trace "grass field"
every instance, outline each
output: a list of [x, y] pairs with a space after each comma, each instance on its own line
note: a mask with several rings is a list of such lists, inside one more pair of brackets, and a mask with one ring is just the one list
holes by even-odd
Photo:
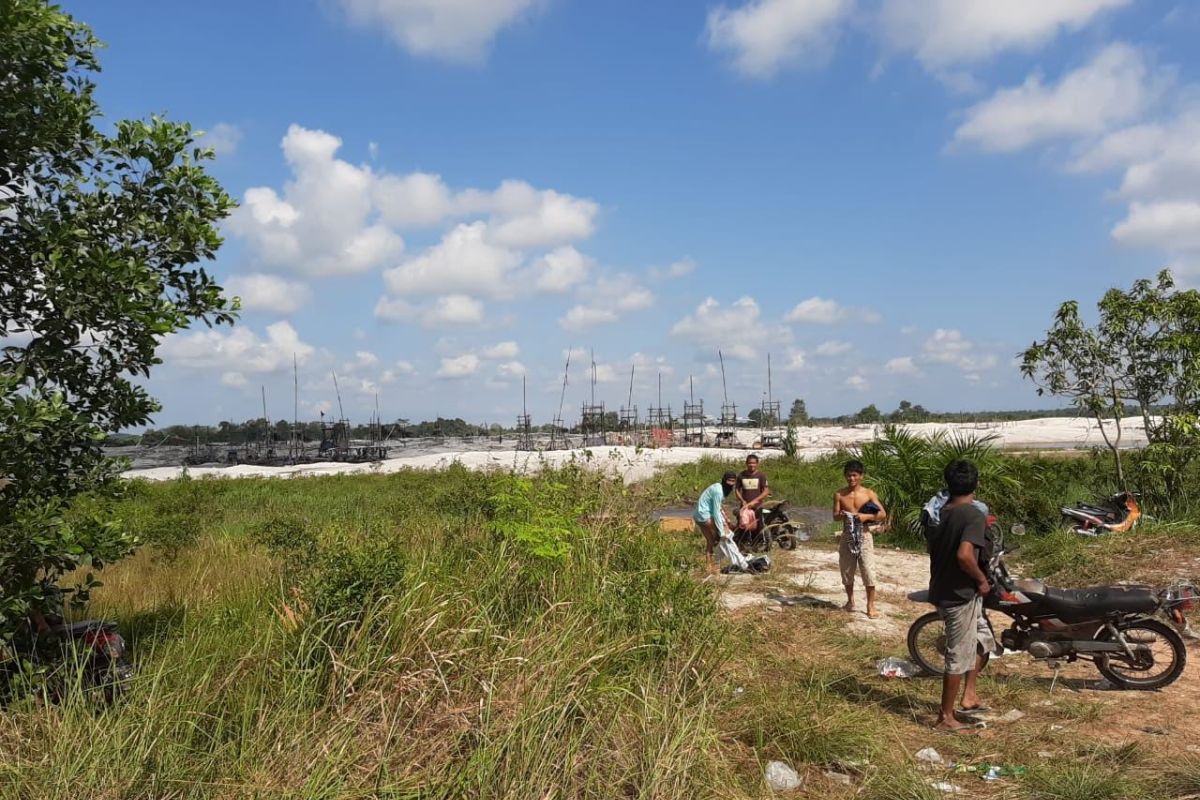
[[[970, 775], [948, 776], [976, 796], [1041, 799], [1185, 797], [1200, 790], [1200, 767], [1181, 747], [1163, 748], [1143, 734], [1117, 735], [1126, 709], [1087, 693], [1055, 695], [1049, 707], [1041, 679], [1004, 669], [985, 681], [984, 693], [1009, 706], [1036, 710], [1033, 724], [996, 730], [984, 739], [946, 739], [928, 731], [936, 681], [885, 681], [874, 674], [875, 659], [897, 653], [896, 642], [850, 634], [838, 614], [816, 609], [731, 614], [722, 610], [717, 583], [701, 580], [699, 543], [689, 534], [662, 534], [650, 518], [654, 507], [692, 498], [724, 468], [716, 462], [677, 469], [634, 489], [574, 469], [527, 479], [462, 471], [289, 480], [186, 481], [135, 486], [115, 510], [147, 543], [135, 557], [105, 570], [88, 615], [116, 618], [131, 641], [140, 673], [127, 698], [109, 710], [79, 698], [51, 707], [27, 698], [0, 715], [0, 797], [7, 798], [688, 798], [774, 797], [761, 778], [766, 761], [785, 760], [806, 776], [805, 797], [931, 798], [941, 795], [929, 783], [944, 776], [919, 770], [912, 754], [930, 744], [957, 760], [1025, 765], [1026, 777], [990, 784]], [[1067, 577], [1109, 568], [1155, 569], [1144, 543], [1080, 545], [1051, 538], [1030, 546], [1031, 560]], [[840, 470], [833, 461], [773, 469], [774, 490], [799, 505], [824, 505]], [[1183, 527], [1151, 531], [1156, 542], [1194, 551], [1200, 539]], [[1169, 689], [1160, 702], [1193, 702]]]

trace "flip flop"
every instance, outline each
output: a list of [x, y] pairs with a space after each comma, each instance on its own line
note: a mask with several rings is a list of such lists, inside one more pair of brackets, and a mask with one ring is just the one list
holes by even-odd
[[963, 707], [957, 709], [958, 713], [969, 715], [988, 713], [992, 710], [990, 707], [982, 705], [969, 708]]

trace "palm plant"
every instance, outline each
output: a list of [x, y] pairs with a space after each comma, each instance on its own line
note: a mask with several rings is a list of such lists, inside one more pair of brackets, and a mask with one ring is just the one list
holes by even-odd
[[885, 425], [879, 437], [862, 445], [856, 454], [867, 469], [867, 484], [876, 491], [888, 511], [892, 529], [904, 532], [917, 530], [922, 506], [944, 486], [942, 474], [946, 464], [958, 459], [971, 460], [979, 470], [981, 495], [997, 494], [1015, 487], [1017, 482], [1010, 476], [1007, 462], [995, 446], [996, 434], [979, 435], [963, 432], [937, 432], [924, 437], [902, 427]]

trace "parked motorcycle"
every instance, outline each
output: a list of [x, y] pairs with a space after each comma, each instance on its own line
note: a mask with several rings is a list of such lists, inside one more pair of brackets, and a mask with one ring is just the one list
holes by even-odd
[[42, 672], [49, 697], [56, 701], [61, 700], [72, 688], [101, 692], [106, 702], [112, 703], [127, 686], [134, 674], [134, 669], [128, 658], [127, 647], [114, 622], [105, 620], [87, 620], [68, 624], [55, 617], [47, 617], [47, 630], [39, 631], [28, 623], [8, 647], [0, 651], [0, 693], [8, 694], [24, 672], [29, 668]]
[[745, 528], [738, 522], [734, 529], [734, 540], [740, 549], [749, 552], [768, 552], [773, 546], [792, 551], [798, 542], [807, 538], [790, 519], [786, 510], [787, 501], [778, 501], [773, 503], [764, 505], [758, 518], [758, 525], [752, 529]]
[[[985, 599], [986, 610], [999, 612], [1013, 619], [1010, 628], [1001, 632], [998, 640], [1007, 650], [1022, 651], [1056, 668], [1060, 662], [1091, 661], [1107, 681], [1122, 689], [1157, 690], [1178, 680], [1186, 665], [1186, 647], [1179, 633], [1155, 616], [1163, 613], [1178, 624], [1187, 624], [1183, 613], [1195, 607], [1197, 592], [1191, 585], [1181, 584], [1161, 590], [1148, 586], [1101, 586], [1078, 589], [1057, 589], [1033, 579], [1012, 579], [1003, 558], [1017, 548], [1005, 549], [1002, 533], [996, 528], [993, 516], [988, 518], [995, 535], [995, 551], [989, 563], [988, 576], [993, 589]], [[945, 635], [943, 621], [935, 610], [918, 618], [908, 630], [907, 643], [911, 659], [928, 674], [944, 673]], [[910, 593], [910, 600], [929, 603], [928, 591]], [[1011, 531], [1019, 536], [1024, 527], [1017, 525]]]
[[1130, 530], [1136, 526], [1142, 515], [1135, 493], [1121, 492], [1112, 496], [1102, 505], [1079, 503], [1074, 506], [1061, 508], [1064, 521], [1072, 531], [1081, 535], [1094, 536], [1114, 532], [1122, 532]]

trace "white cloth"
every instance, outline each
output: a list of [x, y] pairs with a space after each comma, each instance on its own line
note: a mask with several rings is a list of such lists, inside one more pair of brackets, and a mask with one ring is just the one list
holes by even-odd
[[717, 552], [721, 558], [728, 560], [731, 564], [742, 570], [747, 570], [749, 565], [748, 561], [741, 553], [737, 546], [734, 542], [731, 534], [719, 536], [717, 547]]

